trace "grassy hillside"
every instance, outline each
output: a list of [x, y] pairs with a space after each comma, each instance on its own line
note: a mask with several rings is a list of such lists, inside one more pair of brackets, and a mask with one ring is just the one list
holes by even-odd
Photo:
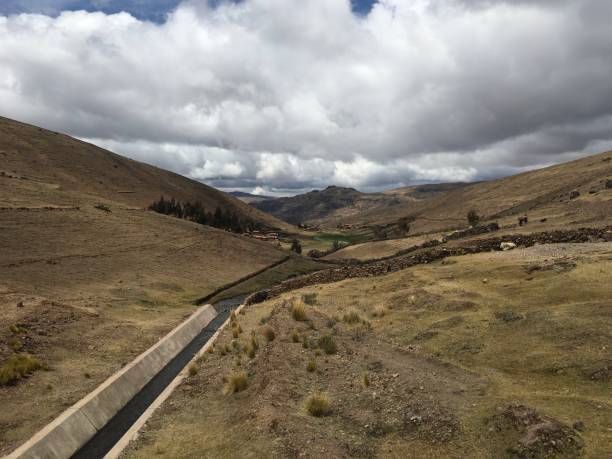
[[[210, 213], [218, 207], [231, 210], [237, 214], [272, 227], [289, 228], [286, 224], [254, 208], [227, 194], [201, 183], [162, 169], [121, 156], [65, 135], [0, 117], [0, 172], [34, 182], [45, 183], [62, 190], [84, 194], [136, 207], [146, 207], [162, 195], [182, 201], [200, 201]], [[41, 204], [46, 204], [43, 196]]]
[[498, 220], [504, 225], [515, 224], [519, 215], [527, 214], [532, 223], [547, 218], [547, 226], [558, 226], [599, 224], [612, 218], [612, 189], [606, 189], [606, 181], [612, 178], [612, 151], [566, 163], [487, 182], [481, 182], [458, 188], [432, 198], [419, 201], [405, 201], [393, 206], [371, 210], [343, 219], [349, 223], [380, 224], [394, 223], [399, 218], [409, 216], [416, 219], [411, 225], [411, 233], [436, 231], [467, 226], [466, 215], [469, 210], [474, 209], [485, 219]]
[[[475, 458], [611, 458], [612, 400], [609, 389], [612, 361], [609, 346], [612, 336], [609, 302], [612, 292], [612, 243], [543, 245], [512, 251], [462, 256], [376, 278], [362, 278], [306, 288], [248, 308], [236, 320], [242, 333], [234, 340], [231, 328], [222, 333], [213, 353], [203, 356], [195, 370], [154, 417], [126, 456], [132, 458], [165, 457], [320, 457]], [[252, 352], [253, 338], [260, 346]]]
[[[0, 407], [0, 455], [9, 451], [148, 347], [195, 310], [194, 301], [222, 286], [275, 263], [287, 255], [268, 243], [144, 210], [143, 205], [163, 194], [191, 200], [200, 199], [211, 206], [223, 203], [245, 209], [256, 219], [262, 214], [213, 189], [162, 170], [129, 160], [68, 137], [2, 119], [0, 123]], [[14, 379], [17, 363], [25, 363], [34, 371], [28, 378]], [[263, 216], [264, 221], [274, 223], [274, 219]]]

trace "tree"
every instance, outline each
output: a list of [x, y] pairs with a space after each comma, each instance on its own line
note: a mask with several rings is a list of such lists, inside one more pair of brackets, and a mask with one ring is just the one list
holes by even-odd
[[299, 254], [303, 253], [302, 252], [302, 248], [300, 242], [296, 239], [295, 239], [292, 241], [291, 250]]
[[408, 217], [403, 217], [398, 220], [398, 230], [399, 232], [402, 236], [407, 234], [410, 230], [409, 220]]
[[479, 223], [480, 219], [480, 217], [478, 214], [476, 210], [473, 209], [468, 212], [467, 217], [468, 222], [471, 226], [475, 226]]

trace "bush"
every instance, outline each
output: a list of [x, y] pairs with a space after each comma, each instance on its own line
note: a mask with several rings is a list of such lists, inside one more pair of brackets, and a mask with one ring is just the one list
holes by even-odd
[[316, 304], [317, 293], [307, 293], [302, 296], [302, 301], [308, 305], [312, 305]]
[[334, 354], [337, 352], [337, 346], [332, 336], [330, 335], [325, 335], [318, 340], [318, 344], [321, 349], [327, 354], [329, 355]]
[[293, 251], [299, 254], [303, 253], [302, 252], [302, 247], [300, 243], [297, 239], [292, 240], [291, 251]]
[[21, 379], [29, 375], [42, 367], [41, 363], [34, 357], [28, 354], [14, 354], [7, 359], [0, 369], [0, 386], [10, 385], [14, 384]]
[[195, 376], [198, 372], [198, 367], [196, 363], [192, 363], [189, 367], [188, 372], [189, 372], [189, 376]]
[[306, 368], [308, 372], [314, 372], [317, 368], [316, 362], [314, 360], [310, 360], [308, 363]]
[[316, 417], [328, 416], [331, 412], [331, 400], [326, 394], [322, 393], [318, 393], [309, 397], [306, 403], [306, 408], [309, 414]]
[[275, 332], [273, 328], [269, 326], [267, 326], [262, 329], [262, 335], [266, 338], [267, 342], [270, 342], [274, 340], [275, 338]]
[[243, 391], [247, 388], [248, 384], [248, 377], [245, 371], [239, 372], [232, 372], [226, 377], [227, 383], [224, 389], [225, 394], [232, 394]]
[[343, 319], [344, 322], [351, 324], [353, 324], [361, 322], [361, 318], [358, 312], [354, 310], [344, 314]]
[[307, 311], [307, 305], [303, 302], [298, 300], [292, 304], [291, 309], [292, 317], [297, 321], [306, 321], [308, 316]]
[[479, 223], [480, 219], [480, 217], [477, 212], [476, 210], [472, 209], [467, 214], [467, 218], [468, 222], [471, 226], [475, 226]]
[[297, 343], [301, 340], [300, 339], [298, 332], [295, 330], [293, 330], [292, 335], [292, 341], [293, 343]]
[[250, 358], [252, 359], [255, 357], [256, 351], [256, 350], [252, 344], [253, 343], [247, 343], [243, 348], [244, 353]]

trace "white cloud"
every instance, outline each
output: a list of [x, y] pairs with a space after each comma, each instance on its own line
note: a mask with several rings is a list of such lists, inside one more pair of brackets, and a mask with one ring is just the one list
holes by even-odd
[[210, 9], [204, 2], [186, 1], [162, 25], [141, 21], [127, 14], [65, 12], [55, 18], [38, 15], [0, 16], [0, 113], [86, 138], [116, 151], [224, 187], [280, 189], [301, 189], [335, 184], [374, 188], [413, 181], [467, 180], [507, 173], [575, 157], [609, 145], [612, 134], [612, 6], [597, 0], [578, 0], [529, 2], [444, 0], [382, 0], [365, 18], [352, 14], [348, 0], [247, 0]]

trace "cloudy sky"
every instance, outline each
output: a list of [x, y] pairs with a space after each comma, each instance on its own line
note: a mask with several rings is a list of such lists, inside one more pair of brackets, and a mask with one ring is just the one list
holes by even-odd
[[158, 165], [221, 188], [284, 194], [335, 184], [373, 190], [413, 183], [476, 180], [502, 176], [612, 148], [612, 2], [605, 0], [406, 0], [214, 0], [1, 0], [0, 5], [0, 114], [68, 133], [130, 157]]

